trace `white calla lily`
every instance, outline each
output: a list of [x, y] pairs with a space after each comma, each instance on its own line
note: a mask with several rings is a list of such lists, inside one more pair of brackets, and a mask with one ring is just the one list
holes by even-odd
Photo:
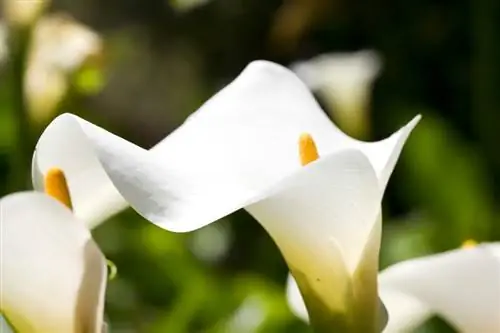
[[308, 60], [295, 63], [290, 66], [297, 74], [312, 90], [317, 91], [325, 99], [327, 110], [336, 122], [351, 133], [366, 137], [369, 124], [368, 116], [371, 90], [374, 81], [378, 75], [382, 66], [382, 62], [379, 55], [374, 50], [363, 50], [356, 52], [335, 53], [323, 54]]
[[87, 59], [98, 56], [102, 52], [103, 43], [99, 35], [86, 26], [67, 16], [59, 14], [52, 14], [40, 19], [33, 28], [32, 38], [25, 76], [25, 91], [31, 118], [36, 121], [43, 122], [50, 118], [55, 108], [69, 89], [69, 76], [81, 67]]
[[[103, 42], [101, 38], [95, 31], [66, 15], [60, 14], [51, 14], [38, 19], [32, 28], [26, 60], [24, 76], [24, 91], [31, 120], [43, 123], [50, 119], [56, 107], [60, 103], [70, 86], [70, 77], [92, 59], [98, 58], [102, 54], [103, 48]], [[9, 52], [7, 38], [16, 36], [9, 36], [12, 31], [8, 30], [4, 23], [0, 21], [0, 64], [4, 61]], [[7, 2], [20, 3], [20, 8], [25, 8], [21, 3], [26, 3], [26, 8], [31, 8], [36, 3], [44, 4], [45, 0], [22, 1], [16, 0], [7, 0]]]
[[1, 269], [0, 274], [1, 288], [0, 311], [7, 319], [16, 332], [66, 332], [100, 332], [103, 322], [104, 294], [107, 278], [106, 261], [84, 224], [76, 219], [67, 207], [45, 194], [34, 192], [19, 192], [0, 199], [1, 255]]
[[5, 23], [0, 21], [0, 66], [4, 65], [8, 57], [9, 52], [8, 47], [8, 31], [7, 27]]
[[57, 117], [47, 128], [40, 138], [33, 159], [33, 184], [36, 189], [43, 190], [43, 175], [55, 165], [64, 170], [69, 182], [76, 216], [93, 226], [126, 207], [128, 202], [147, 218], [167, 229], [178, 231], [190, 231], [201, 227], [256, 200], [272, 185], [299, 170], [296, 142], [304, 131], [312, 135], [322, 156], [348, 149], [358, 150], [367, 157], [379, 180], [379, 189], [383, 192], [406, 138], [418, 121], [418, 116], [402, 129], [385, 140], [372, 143], [358, 141], [345, 135], [327, 118], [306, 87], [292, 72], [281, 66], [265, 61], [257, 61], [250, 64], [241, 75], [206, 103], [181, 126], [149, 151], [136, 146], [74, 115], [66, 114]]
[[[460, 331], [465, 333], [486, 332], [500, 332], [500, 243], [486, 243], [473, 248], [465, 248], [421, 258], [409, 260], [390, 266], [379, 274], [379, 294], [388, 312], [389, 322], [383, 333], [394, 333], [411, 332], [432, 316], [439, 315]], [[292, 277], [289, 277], [287, 292], [289, 303], [292, 310], [297, 316], [307, 321], [308, 315], [296, 284]]]
[[[43, 189], [41, 180], [49, 167], [56, 165], [66, 173], [72, 193], [75, 213], [92, 225], [129, 204], [148, 220], [168, 230], [182, 232], [198, 229], [241, 208], [245, 208], [257, 219], [276, 241], [294, 274], [305, 277], [301, 283], [318, 305], [343, 316], [351, 301], [362, 307], [361, 297], [376, 299], [376, 271], [380, 241], [380, 208], [382, 195], [406, 139], [418, 121], [418, 117], [388, 139], [373, 143], [360, 142], [345, 135], [330, 122], [304, 84], [287, 68], [265, 61], [257, 61], [248, 66], [238, 78], [205, 104], [179, 128], [149, 151], [143, 149], [73, 115], [63, 115], [54, 120], [40, 138], [33, 161], [34, 186]], [[300, 152], [306, 155], [318, 149], [322, 156], [318, 161], [307, 157], [302, 168], [296, 143], [303, 133], [309, 133]], [[367, 290], [354, 288], [364, 282]], [[351, 294], [340, 295], [339, 288]]]
[[45, 8], [49, 5], [50, 1], [48, 0], [27, 0], [23, 1], [17, 0], [5, 0], [2, 7], [5, 17], [10, 24], [12, 24], [24, 26], [32, 24], [43, 12]]
[[433, 315], [432, 310], [425, 304], [413, 296], [394, 290], [387, 286], [381, 284], [379, 278], [379, 295], [388, 313], [388, 322], [383, 332], [384, 333], [409, 333], [414, 331]]

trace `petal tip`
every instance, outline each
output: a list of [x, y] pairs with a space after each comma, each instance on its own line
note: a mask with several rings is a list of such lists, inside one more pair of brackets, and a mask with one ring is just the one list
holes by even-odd
[[419, 122], [421, 121], [422, 117], [422, 115], [420, 114], [417, 115], [404, 127], [410, 131], [414, 129]]
[[291, 75], [295, 76], [295, 74], [287, 68], [277, 63], [271, 61], [265, 60], [256, 60], [249, 63], [246, 67], [243, 72], [248, 73], [250, 72], [254, 74], [261, 75], [269, 76], [286, 75]]
[[414, 116], [411, 121], [410, 121], [391, 136], [391, 137], [395, 136], [399, 137], [403, 144], [406, 140], [410, 134], [421, 120], [422, 118], [421, 114], [417, 114], [419, 115]]

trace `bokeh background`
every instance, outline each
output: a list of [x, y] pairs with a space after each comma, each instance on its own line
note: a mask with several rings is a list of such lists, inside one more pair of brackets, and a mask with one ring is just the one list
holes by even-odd
[[[29, 173], [31, 155], [38, 135], [52, 118], [63, 112], [73, 112], [144, 147], [151, 147], [179, 125], [194, 110], [236, 76], [253, 59], [267, 59], [289, 66], [327, 53], [375, 50], [381, 69], [370, 86], [356, 125], [340, 121], [339, 126], [355, 137], [371, 140], [383, 139], [419, 113], [424, 117], [410, 138], [389, 185], [384, 201], [384, 229], [381, 268], [401, 260], [455, 248], [468, 239], [483, 241], [500, 240], [500, 156], [497, 145], [500, 140], [500, 92], [500, 19], [500, 3], [492, 0], [458, 1], [411, 0], [407, 1], [284, 0], [52, 0], [40, 13], [29, 6], [30, 0], [6, 0], [2, 12], [0, 82], [0, 194], [31, 188]], [[307, 326], [293, 317], [286, 304], [284, 290], [287, 268], [277, 248], [258, 223], [242, 210], [197, 232], [177, 235], [160, 229], [128, 210], [95, 229], [93, 234], [105, 253], [118, 267], [118, 276], [108, 284], [106, 311], [112, 332], [210, 332], [310, 332]], [[334, 120], [341, 108], [326, 88], [313, 90], [326, 111]], [[439, 318], [432, 318], [418, 332], [456, 332]], [[80, 29], [93, 29], [89, 36], [71, 31], [77, 21]], [[57, 22], [41, 26], [49, 17]]]

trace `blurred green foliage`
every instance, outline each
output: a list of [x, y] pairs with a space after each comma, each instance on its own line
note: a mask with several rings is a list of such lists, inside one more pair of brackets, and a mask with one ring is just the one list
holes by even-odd
[[[385, 213], [381, 268], [401, 260], [457, 247], [466, 239], [489, 241], [500, 239], [500, 216], [497, 203], [500, 190], [500, 158], [496, 146], [500, 139], [497, 86], [500, 78], [498, 37], [500, 21], [495, 20], [492, 2], [487, 0], [446, 2], [415, 0], [397, 3], [369, 0], [361, 3], [342, 0], [300, 0], [278, 1], [231, 0], [193, 1], [177, 10], [182, 1], [150, 0], [59, 0], [52, 3], [49, 11], [65, 11], [100, 32], [105, 41], [105, 60], [98, 66], [85, 67], [74, 75], [65, 99], [57, 106], [51, 118], [62, 112], [76, 113], [145, 147], [150, 147], [177, 126], [206, 99], [228, 82], [252, 59], [265, 58], [286, 64], [327, 52], [375, 48], [384, 58], [384, 70], [375, 85], [372, 107], [373, 139], [379, 139], [391, 133], [417, 113], [423, 114], [423, 120], [411, 136], [389, 186], [384, 203]], [[242, 332], [310, 332], [307, 326], [293, 317], [286, 304], [284, 290], [287, 268], [273, 242], [260, 226], [245, 212], [238, 212], [220, 222], [190, 234], [172, 234], [151, 225], [130, 210], [98, 227], [93, 234], [107, 256], [118, 268], [118, 276], [108, 284], [107, 313], [112, 332]], [[46, 124], [19, 121], [28, 112], [19, 100], [16, 68], [22, 54], [14, 52], [1, 66], [0, 101], [0, 194], [29, 188], [29, 161], [36, 138]], [[443, 320], [433, 319], [420, 332], [454, 332]]]

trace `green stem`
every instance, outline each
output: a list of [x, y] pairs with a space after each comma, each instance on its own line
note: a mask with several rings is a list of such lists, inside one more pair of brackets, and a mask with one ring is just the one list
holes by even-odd
[[11, 60], [10, 64], [12, 89], [11, 88], [13, 111], [15, 113], [17, 141], [16, 148], [11, 155], [11, 179], [10, 190], [18, 190], [26, 187], [26, 181], [30, 171], [32, 147], [32, 137], [28, 111], [25, 99], [24, 90], [24, 82], [27, 59], [31, 36], [31, 26], [11, 26], [9, 42], [11, 53]]

